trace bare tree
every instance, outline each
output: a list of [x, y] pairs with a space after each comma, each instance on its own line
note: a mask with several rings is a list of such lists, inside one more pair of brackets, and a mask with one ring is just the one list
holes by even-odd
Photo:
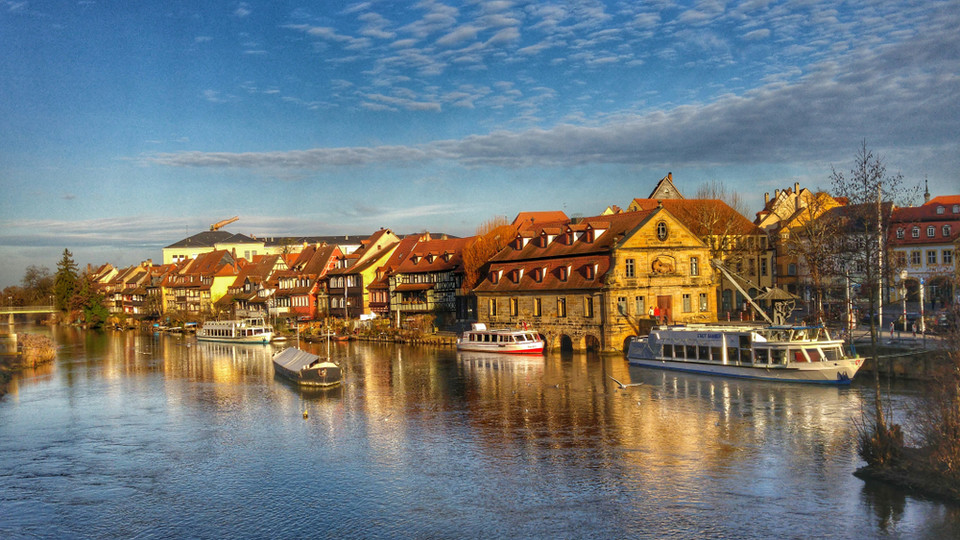
[[810, 198], [794, 217], [794, 226], [782, 233], [781, 239], [784, 250], [787, 254], [802, 262], [809, 276], [815, 296], [817, 317], [823, 317], [824, 311], [823, 306], [826, 284], [829, 278], [837, 275], [836, 258], [832, 250], [835, 246], [835, 240], [840, 232], [838, 228], [839, 222], [833, 219], [820, 218], [839, 206], [834, 198], [824, 192], [820, 191]]
[[463, 249], [464, 279], [463, 286], [465, 290], [470, 290], [477, 286], [483, 277], [483, 270], [491, 258], [513, 240], [515, 229], [504, 216], [496, 216], [483, 223], [477, 228], [476, 235]]
[[875, 315], [880, 311], [885, 271], [883, 267], [887, 240], [886, 227], [893, 207], [892, 200], [903, 196], [902, 174], [888, 174], [882, 159], [871, 151], [863, 140], [848, 176], [834, 168], [831, 175], [835, 196], [846, 198], [848, 205], [829, 213], [837, 232], [831, 251], [835, 254], [837, 267], [852, 281], [858, 284], [862, 294], [866, 294], [866, 304], [870, 322], [870, 336], [873, 353], [875, 393], [873, 430], [864, 429], [860, 443], [861, 456], [870, 464], [884, 464], [896, 456], [902, 446], [902, 436], [898, 425], [887, 426], [881, 394], [878, 359], [879, 321]]

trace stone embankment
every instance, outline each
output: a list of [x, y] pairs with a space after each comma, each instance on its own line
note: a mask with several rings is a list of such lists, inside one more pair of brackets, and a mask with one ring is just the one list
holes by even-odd
[[[880, 346], [877, 351], [880, 375], [897, 379], [922, 380], [931, 380], [947, 361], [940, 348], [938, 343], [929, 348], [924, 348], [919, 344], [908, 344], [886, 345]], [[866, 373], [872, 373], [875, 369], [872, 351], [868, 344], [857, 344], [857, 353], [864, 358], [864, 363], [857, 377], [861, 377]]]
[[27, 368], [32, 368], [53, 360], [56, 356], [56, 347], [50, 338], [43, 336], [28, 334], [4, 334], [3, 338], [5, 347], [4, 354], [0, 354], [0, 397], [6, 394], [8, 384], [14, 373]]

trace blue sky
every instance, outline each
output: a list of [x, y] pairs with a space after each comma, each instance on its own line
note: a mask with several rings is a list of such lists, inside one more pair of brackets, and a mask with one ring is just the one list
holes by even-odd
[[228, 230], [254, 235], [367, 234], [382, 226], [402, 233], [429, 230], [469, 236], [483, 220], [530, 210], [559, 210], [588, 216], [646, 195], [669, 170], [682, 192], [692, 196], [702, 183], [719, 182], [741, 195], [752, 213], [760, 209], [764, 192], [789, 186], [828, 187], [831, 167], [847, 172], [862, 140], [911, 186], [927, 180], [934, 195], [960, 192], [960, 5], [955, 1], [877, 2], [796, 1], [530, 1], [510, 0], [367, 2], [37, 2], [0, 0], [0, 287], [17, 283], [29, 263], [54, 267], [64, 247], [81, 263], [125, 265], [160, 256], [161, 248], [227, 217], [241, 216]]

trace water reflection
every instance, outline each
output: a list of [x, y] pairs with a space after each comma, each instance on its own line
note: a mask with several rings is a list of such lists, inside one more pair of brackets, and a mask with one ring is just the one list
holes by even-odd
[[[852, 424], [868, 395], [858, 386], [839, 388], [743, 381], [631, 367], [621, 358], [584, 355], [520, 357], [351, 342], [331, 345], [331, 356], [345, 369], [342, 386], [308, 391], [275, 376], [270, 359], [282, 346], [199, 343], [190, 336], [109, 332], [100, 334], [57, 328], [51, 330], [62, 347], [57, 362], [44, 372], [24, 373], [14, 396], [0, 403], [0, 471], [0, 512], [0, 537], [12, 531], [57, 531], [67, 536], [110, 536], [124, 522], [124, 535], [203, 536], [303, 536], [312, 534], [406, 536], [725, 536], [729, 537], [828, 536], [923, 535], [931, 531], [957, 536], [960, 518], [952, 507], [893, 492], [879, 492], [850, 475], [857, 465]], [[314, 505], [323, 499], [326, 511], [289, 518], [289, 504]], [[41, 501], [61, 526], [24, 509]], [[36, 482], [38, 476], [55, 469], [66, 481]], [[300, 344], [302, 348], [325, 357], [326, 344]], [[895, 390], [894, 401], [909, 402], [912, 390]], [[644, 385], [621, 389], [610, 378]]]

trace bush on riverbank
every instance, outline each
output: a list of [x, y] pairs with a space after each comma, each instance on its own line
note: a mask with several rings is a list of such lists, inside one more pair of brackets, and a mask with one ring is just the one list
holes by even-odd
[[916, 419], [919, 430], [919, 448], [904, 446], [903, 437], [896, 425], [890, 428], [888, 433], [879, 433], [872, 427], [860, 428], [858, 449], [867, 466], [857, 471], [858, 476], [886, 481], [909, 489], [960, 502], [960, 331], [955, 330], [944, 337], [938, 372], [915, 407], [907, 413]]

